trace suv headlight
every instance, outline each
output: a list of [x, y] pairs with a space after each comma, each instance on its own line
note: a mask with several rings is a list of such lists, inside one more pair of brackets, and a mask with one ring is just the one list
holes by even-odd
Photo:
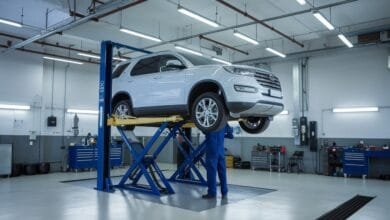
[[231, 66], [224, 66], [223, 68], [228, 72], [234, 74], [246, 76], [252, 76], [252, 78], [255, 74], [255, 70], [254, 70], [243, 68]]

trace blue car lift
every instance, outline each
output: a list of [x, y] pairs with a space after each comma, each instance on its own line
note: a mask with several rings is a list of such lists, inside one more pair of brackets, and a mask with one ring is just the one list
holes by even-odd
[[[176, 141], [175, 137], [177, 133], [183, 134], [182, 127], [188, 125], [184, 119], [179, 116], [146, 118], [118, 118], [111, 116], [112, 78], [112, 67], [113, 49], [125, 48], [131, 50], [148, 54], [152, 52], [141, 49], [109, 41], [102, 41], [101, 46], [100, 81], [99, 82], [99, 112], [98, 135], [98, 144], [97, 185], [96, 189], [101, 191], [110, 192], [116, 187], [126, 189], [157, 195], [161, 195], [162, 192], [170, 194], [175, 193], [155, 161], [158, 156], [171, 138]], [[110, 126], [116, 126], [125, 144], [128, 148], [134, 160], [133, 163], [117, 185], [113, 185], [110, 173], [110, 145], [111, 133]], [[186, 137], [185, 141], [190, 145], [191, 153], [187, 154], [179, 144], [179, 148], [185, 157], [185, 161], [169, 180], [203, 185], [207, 183], [195, 165], [198, 161], [204, 166], [203, 156], [206, 145], [202, 144], [196, 149]], [[146, 145], [137, 150], [137, 146], [139, 147], [140, 143], [134, 142], [126, 136], [126, 132], [122, 128], [123, 125], [148, 125], [146, 124], [161, 125]], [[166, 128], [169, 129], [169, 133], [158, 147], [154, 151], [150, 150]], [[188, 169], [192, 170], [197, 178], [196, 179], [193, 174], [189, 180], [181, 180], [179, 177]], [[144, 176], [148, 185], [141, 185], [138, 181]], [[162, 187], [159, 182], [155, 177], [156, 172], [163, 185]], [[130, 185], [125, 183], [131, 179]]]
[[[184, 139], [184, 140], [189, 147], [189, 153], [186, 152], [176, 139], [174, 139], [177, 145], [179, 150], [186, 160], [182, 163], [179, 167], [169, 179], [169, 181], [176, 182], [192, 184], [207, 186], [207, 182], [200, 172], [196, 165], [199, 164], [205, 167], [205, 162], [203, 157], [206, 149], [206, 144], [204, 140], [199, 146], [195, 148], [190, 140], [187, 138], [182, 129], [179, 129], [179, 132]], [[185, 173], [189, 173], [189, 177], [184, 179]]]

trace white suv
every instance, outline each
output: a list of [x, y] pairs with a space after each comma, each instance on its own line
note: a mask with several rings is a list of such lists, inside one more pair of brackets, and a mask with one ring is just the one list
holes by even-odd
[[271, 73], [262, 69], [240, 65], [223, 65], [205, 57], [185, 53], [169, 52], [156, 53], [144, 56], [121, 63], [113, 71], [113, 85], [112, 112], [117, 115], [152, 116], [180, 115], [192, 122], [203, 132], [216, 131], [224, 127], [228, 120], [238, 120], [242, 129], [250, 133], [260, 133], [267, 128], [272, 117], [283, 110], [281, 86], [278, 78]]

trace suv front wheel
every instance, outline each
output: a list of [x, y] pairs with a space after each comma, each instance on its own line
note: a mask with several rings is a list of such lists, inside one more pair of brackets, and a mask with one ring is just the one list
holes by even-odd
[[209, 132], [218, 131], [225, 127], [227, 123], [228, 117], [222, 98], [218, 94], [211, 92], [207, 92], [197, 97], [192, 106], [191, 111], [191, 116], [192, 120], [195, 124], [198, 129], [205, 133]]
[[[132, 115], [132, 111], [130, 101], [128, 100], [121, 100], [113, 105], [112, 114], [115, 115], [120, 118], [126, 118], [126, 116], [130, 116]], [[125, 125], [127, 126], [122, 126], [122, 129], [125, 130], [134, 130], [135, 126], [133, 125]]]
[[266, 130], [269, 126], [270, 122], [270, 118], [268, 117], [249, 117], [241, 120], [239, 120], [240, 127], [245, 131], [248, 133], [253, 134], [257, 134], [261, 133]]

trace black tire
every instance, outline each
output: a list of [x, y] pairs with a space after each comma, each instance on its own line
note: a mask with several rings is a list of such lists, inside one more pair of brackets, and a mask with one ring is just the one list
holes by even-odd
[[[121, 100], [116, 103], [113, 104], [112, 114], [120, 117], [123, 116], [131, 116], [132, 114], [132, 109], [131, 105], [130, 100]], [[133, 125], [125, 125], [127, 126], [122, 126], [122, 129], [125, 130], [134, 130], [135, 126]]]
[[[211, 132], [218, 131], [222, 129], [226, 126], [228, 120], [228, 116], [223, 101], [222, 97], [215, 93], [211, 92], [206, 92], [196, 98], [192, 105], [191, 110], [191, 118], [194, 123], [198, 129], [205, 133]], [[211, 116], [206, 119], [205, 116], [199, 116], [199, 114], [203, 110], [201, 102], [205, 105], [212, 105], [210, 111], [204, 112], [206, 114], [215, 116], [215, 119]], [[210, 122], [209, 119], [213, 119]], [[198, 116], [196, 115], [198, 111]]]
[[263, 132], [268, 128], [270, 123], [270, 119], [267, 117], [248, 117], [250, 118], [246, 118], [239, 121], [239, 124], [242, 129], [248, 133], [253, 134], [258, 134]]

